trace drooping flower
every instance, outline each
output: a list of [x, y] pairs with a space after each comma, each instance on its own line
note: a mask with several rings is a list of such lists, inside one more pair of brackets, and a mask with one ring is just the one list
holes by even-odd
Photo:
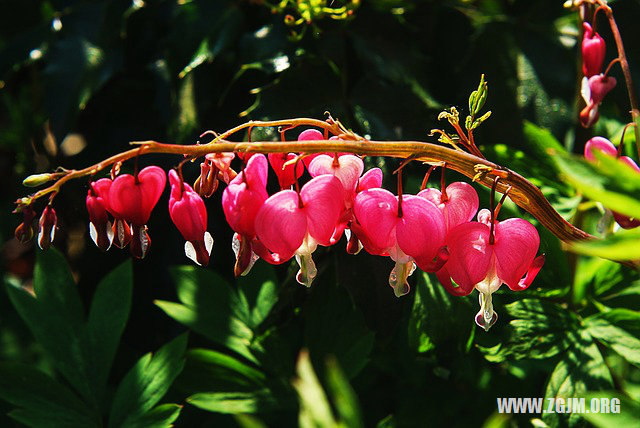
[[615, 87], [617, 82], [615, 78], [610, 76], [605, 76], [602, 74], [598, 74], [588, 78], [585, 76], [582, 81], [581, 94], [586, 104], [585, 108], [581, 111], [579, 116], [582, 125], [587, 128], [593, 125], [598, 120], [599, 116], [598, 110], [600, 105], [607, 93], [611, 91]]
[[182, 181], [175, 170], [173, 168], [169, 173], [169, 180], [171, 191], [169, 199], [169, 212], [172, 220], [186, 241], [185, 244], [185, 255], [199, 265], [205, 266], [208, 265], [213, 243], [213, 239], [211, 235], [207, 230], [207, 222], [208, 218], [206, 208], [202, 199], [190, 186]]
[[[106, 199], [112, 182], [108, 177], [89, 183], [89, 188], [85, 202], [87, 210], [89, 214], [89, 229], [90, 235], [95, 244], [103, 251], [107, 251], [110, 247], [114, 239], [114, 232], [108, 214], [108, 203]], [[121, 243], [125, 242], [124, 229], [121, 225]], [[127, 235], [129, 241], [130, 239], [130, 231]]]
[[[306, 129], [300, 133], [297, 140], [300, 141], [308, 141], [325, 140], [324, 134], [319, 131], [315, 129]], [[307, 155], [303, 158], [304, 166], [308, 169], [310, 164], [315, 157], [319, 155], [319, 153], [315, 153]]]
[[110, 187], [108, 201], [109, 209], [116, 218], [131, 223], [132, 227], [132, 237], [130, 249], [133, 256], [142, 259], [146, 254], [150, 246], [150, 238], [147, 232], [147, 223], [151, 213], [162, 193], [166, 182], [165, 172], [157, 166], [150, 166], [141, 170], [136, 177], [128, 174], [121, 174], [114, 180]]
[[[618, 150], [608, 139], [601, 137], [593, 137], [585, 143], [584, 155], [587, 160], [593, 163], [597, 163], [597, 159], [594, 155], [594, 151], [598, 151], [612, 157], [618, 157]], [[613, 215], [616, 222], [621, 227], [625, 229], [631, 229], [640, 226], [640, 218], [633, 218], [613, 211]], [[640, 173], [640, 169], [633, 159], [632, 159], [627, 156], [620, 156], [617, 160], [629, 166], [639, 173]]]
[[359, 193], [355, 199], [354, 210], [356, 221], [352, 223], [351, 227], [363, 244], [367, 252], [376, 255], [390, 256], [396, 263], [390, 275], [389, 282], [397, 297], [409, 293], [408, 277], [415, 269], [414, 263], [424, 271], [433, 272], [439, 269], [447, 258], [443, 248], [446, 234], [444, 215], [434, 204], [424, 198], [413, 195], [402, 195], [402, 209], [399, 210], [398, 198], [390, 192], [384, 189], [373, 188]]
[[459, 225], [470, 221], [476, 215], [479, 205], [479, 199], [475, 190], [472, 186], [464, 182], [455, 182], [447, 186], [444, 196], [440, 190], [433, 188], [428, 188], [419, 192], [418, 196], [425, 198], [435, 204], [442, 212], [445, 220], [446, 230], [449, 231]]
[[341, 197], [343, 190], [340, 180], [331, 175], [321, 175], [311, 180], [304, 185], [300, 193], [292, 190], [283, 190], [273, 195], [266, 200], [257, 214], [255, 221], [255, 231], [260, 242], [270, 251], [277, 254], [280, 260], [288, 260], [295, 254], [300, 267], [297, 277], [299, 283], [310, 286], [317, 273], [315, 265], [311, 257], [318, 245], [330, 245], [332, 236], [339, 219], [343, 204]]
[[589, 23], [583, 21], [583, 27], [584, 31], [581, 49], [582, 47], [583, 74], [588, 78], [601, 73], [606, 51], [606, 44], [602, 37], [596, 32], [593, 29]]
[[538, 233], [534, 226], [524, 219], [514, 218], [499, 222], [495, 221], [493, 238], [491, 233], [490, 212], [485, 209], [478, 212], [478, 221], [461, 224], [452, 229], [447, 236], [447, 245], [449, 257], [444, 268], [437, 272], [438, 279], [450, 293], [459, 296], [468, 295], [474, 288], [479, 291], [481, 308], [475, 319], [478, 325], [487, 330], [497, 321], [497, 315], [493, 310], [492, 295], [504, 282], [512, 291], [520, 291], [529, 287], [544, 263], [544, 255], [536, 257], [540, 241]]
[[250, 158], [244, 170], [233, 179], [225, 189], [222, 196], [222, 206], [227, 221], [238, 236], [234, 236], [232, 247], [237, 248], [236, 255], [237, 259], [234, 271], [237, 276], [248, 272], [256, 258], [252, 249], [251, 243], [254, 239], [256, 234], [255, 225], [255, 220], [258, 212], [268, 197], [266, 189], [268, 166], [266, 157], [261, 154], [256, 154]]
[[42, 214], [39, 220], [39, 231], [37, 240], [39, 247], [44, 250], [48, 249], [53, 241], [54, 240], [57, 227], [57, 216], [55, 211], [49, 204], [44, 209]]
[[209, 160], [212, 164], [220, 173], [222, 177], [224, 182], [228, 184], [234, 177], [232, 176], [231, 172], [230, 165], [232, 161], [235, 157], [235, 153], [231, 152], [224, 152], [220, 153], [211, 153], [206, 155], [205, 159]]

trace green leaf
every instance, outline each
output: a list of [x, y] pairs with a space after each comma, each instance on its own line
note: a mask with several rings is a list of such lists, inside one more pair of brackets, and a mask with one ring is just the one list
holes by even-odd
[[242, 320], [247, 312], [246, 305], [238, 295], [225, 280], [210, 270], [196, 268], [192, 266], [184, 266], [173, 269], [172, 275], [176, 284], [176, 290], [181, 304], [167, 301], [155, 301], [156, 305], [174, 319], [215, 342], [221, 344], [243, 356], [251, 361], [256, 361], [250, 349], [253, 333], [249, 327]]
[[585, 394], [586, 401], [589, 402], [593, 399], [600, 400], [607, 398], [610, 404], [612, 398], [617, 398], [619, 401], [619, 412], [615, 413], [607, 412], [596, 413], [592, 412], [582, 416], [597, 428], [613, 428], [631, 426], [637, 426], [640, 420], [640, 402], [634, 400], [628, 397], [622, 396], [618, 393], [613, 391], [609, 392], [602, 391], [595, 393]]
[[[234, 388], [250, 388], [255, 389], [256, 386], [264, 386], [267, 376], [261, 371], [233, 357], [213, 350], [205, 349], [194, 349], [187, 352], [187, 363], [181, 379], [191, 381], [190, 387], [193, 392], [193, 385], [201, 385], [206, 388], [202, 390], [210, 390], [212, 385], [216, 385], [216, 390], [223, 387], [227, 384]], [[182, 379], [187, 376], [191, 379]]]
[[184, 356], [187, 343], [187, 333], [179, 336], [159, 349], [155, 354], [149, 353], [143, 356], [127, 374], [118, 387], [114, 397], [109, 420], [109, 427], [117, 427], [130, 421], [136, 420], [150, 410], [166, 393], [175, 379], [183, 369], [184, 363]]
[[255, 329], [265, 320], [276, 303], [278, 299], [278, 281], [273, 266], [265, 262], [258, 261], [254, 266], [248, 275], [239, 277], [237, 281], [240, 289], [241, 296], [245, 298], [250, 312], [246, 316], [245, 322], [251, 327]]
[[[640, 367], [640, 339], [605, 319], [599, 313], [584, 320], [584, 323], [590, 335], [599, 340], [607, 346], [611, 348], [632, 364]], [[640, 321], [640, 313], [636, 313], [636, 321]]]
[[557, 168], [564, 178], [577, 189], [592, 200], [601, 202], [604, 206], [614, 211], [633, 217], [640, 211], [640, 175], [627, 165], [612, 158], [598, 152], [594, 153], [599, 162], [597, 166], [583, 159], [558, 152], [554, 157]]
[[[434, 349], [437, 345], [452, 340], [451, 329], [462, 331], [468, 329], [469, 321], [473, 319], [473, 312], [470, 307], [468, 298], [453, 298], [437, 281], [432, 275], [423, 273], [418, 276], [418, 281], [414, 289], [414, 300], [408, 325], [408, 334], [410, 347], [421, 353]], [[455, 339], [462, 338], [458, 334]]]
[[[561, 397], [580, 397], [586, 392], [607, 389], [612, 386], [611, 375], [597, 346], [587, 333], [583, 332], [578, 339], [557, 364], [548, 382], [544, 398]], [[574, 426], [580, 421], [581, 415], [577, 414], [564, 415], [559, 413], [543, 413], [543, 421], [552, 426], [557, 426], [566, 421], [570, 426]]]
[[[96, 384], [100, 391], [104, 389], [116, 351], [130, 312], [133, 281], [132, 263], [128, 260], [108, 274], [99, 284], [94, 295], [88, 316], [86, 333], [88, 352], [87, 359], [91, 361], [92, 373]], [[99, 403], [103, 401], [100, 394], [98, 398]]]
[[229, 392], [201, 393], [195, 394], [187, 398], [187, 402], [192, 405], [207, 411], [228, 414], [255, 413], [267, 411], [274, 408], [277, 403], [272, 392], [267, 389], [250, 392]]
[[301, 428], [322, 427], [332, 427], [337, 425], [333, 415], [329, 401], [324, 391], [312, 366], [308, 352], [302, 351], [299, 356], [297, 366], [297, 378], [293, 380], [293, 385], [298, 394], [300, 403], [299, 424]]
[[121, 426], [124, 428], [169, 428], [174, 426], [173, 424], [178, 418], [183, 407], [183, 406], [177, 404], [170, 403], [166, 404], [163, 404], [156, 407], [136, 418], [127, 421]]
[[85, 358], [84, 321], [82, 305], [66, 261], [55, 249], [52, 248], [45, 252], [38, 252], [34, 276], [35, 298], [23, 289], [10, 286], [6, 289], [14, 306], [37, 340], [45, 349], [57, 369], [82, 396], [90, 403], [97, 404], [89, 374], [90, 370]]
[[341, 370], [335, 358], [327, 358], [327, 382], [330, 393], [338, 415], [341, 422], [347, 427], [354, 428], [365, 427], [361, 415], [360, 408], [356, 394]]
[[574, 313], [559, 305], [536, 299], [523, 299], [505, 306], [506, 313], [514, 319], [509, 322], [508, 331], [509, 335], [507, 340], [499, 349], [499, 354], [497, 349], [492, 350], [489, 354], [499, 361], [510, 355], [517, 359], [529, 358], [534, 359], [545, 359], [557, 355], [574, 344], [579, 338], [579, 321]]
[[325, 281], [322, 287], [315, 287], [304, 309], [305, 324], [304, 335], [304, 346], [308, 348], [311, 356], [317, 362], [324, 362], [324, 358], [328, 355], [332, 355], [336, 357], [347, 376], [351, 378], [360, 372], [367, 362], [374, 343], [374, 334], [367, 327], [361, 312], [354, 306], [344, 288]]
[[575, 252], [591, 256], [600, 257], [612, 260], [628, 261], [640, 259], [640, 230], [636, 229], [630, 230], [621, 230], [604, 239], [599, 239], [577, 242], [571, 244], [571, 250]]
[[15, 419], [28, 426], [35, 427], [49, 426], [54, 427], [96, 427], [100, 426], [99, 416], [91, 414], [84, 403], [69, 389], [33, 367], [21, 364], [8, 362], [0, 364], [0, 398], [18, 407], [18, 409], [12, 411], [10, 415]]

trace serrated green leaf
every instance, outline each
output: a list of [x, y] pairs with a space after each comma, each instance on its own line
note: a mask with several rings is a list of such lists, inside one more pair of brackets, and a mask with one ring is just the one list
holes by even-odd
[[142, 357], [123, 379], [117, 389], [112, 404], [109, 420], [109, 427], [118, 427], [130, 421], [135, 421], [150, 410], [166, 393], [175, 379], [183, 369], [184, 363], [184, 356], [187, 343], [187, 333], [179, 336], [159, 349], [155, 354], [148, 353]]
[[[545, 394], [545, 403], [547, 398], [558, 397], [579, 397], [588, 391], [596, 391], [611, 388], [612, 384], [611, 375], [597, 346], [586, 332], [582, 332], [580, 336], [568, 350], [556, 366], [548, 382]], [[567, 415], [559, 413], [544, 413], [542, 418], [549, 426], [558, 426], [567, 422], [569, 426], [574, 426], [580, 421], [581, 415], [574, 413]]]
[[[620, 355], [632, 364], [640, 367], [640, 339], [621, 328], [613, 324], [598, 314], [583, 320], [589, 334], [611, 348]], [[640, 322], [640, 312], [635, 319]]]

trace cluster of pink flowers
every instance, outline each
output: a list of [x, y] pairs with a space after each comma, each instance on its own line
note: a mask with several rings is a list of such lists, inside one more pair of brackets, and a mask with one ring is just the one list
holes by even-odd
[[607, 93], [615, 87], [617, 82], [615, 78], [602, 73], [602, 68], [605, 57], [606, 49], [606, 45], [603, 39], [592, 27], [589, 23], [583, 22], [582, 58], [583, 64], [583, 72], [584, 76], [582, 80], [581, 93], [586, 105], [579, 115], [581, 123], [584, 127], [589, 127], [596, 123], [599, 117], [599, 107]]
[[[474, 188], [465, 182], [455, 182], [440, 190], [427, 188], [415, 195], [402, 194], [397, 196], [381, 187], [383, 175], [379, 167], [365, 171], [361, 157], [345, 153], [325, 153], [303, 156], [291, 153], [242, 155], [243, 168], [237, 175], [230, 167], [234, 153], [207, 154], [200, 167], [200, 175], [193, 188], [182, 179], [181, 167], [168, 172], [170, 191], [168, 206], [171, 219], [185, 240], [185, 255], [203, 267], [209, 263], [213, 239], [207, 228], [207, 213], [202, 197], [210, 197], [222, 180], [227, 184], [222, 195], [222, 206], [227, 221], [234, 232], [232, 247], [236, 254], [235, 275], [245, 275], [259, 257], [272, 264], [280, 264], [295, 258], [299, 265], [298, 282], [309, 287], [318, 273], [312, 256], [318, 246], [332, 246], [346, 236], [348, 253], [356, 254], [363, 248], [370, 254], [390, 257], [395, 263], [388, 281], [396, 296], [409, 293], [408, 278], [417, 267], [426, 272], [434, 272], [447, 291], [458, 296], [468, 295], [474, 288], [479, 291], [481, 308], [475, 322], [486, 330], [497, 320], [490, 296], [504, 283], [515, 292], [528, 287], [542, 266], [545, 256], [537, 256], [539, 236], [534, 226], [524, 219], [495, 220], [498, 211], [481, 210], [478, 214], [479, 200]], [[123, 174], [90, 182], [86, 201], [91, 239], [105, 252], [113, 245], [123, 249], [127, 244], [133, 257], [144, 258], [151, 244], [147, 223], [166, 186], [166, 173], [158, 166], [149, 166], [132, 175]], [[49, 204], [41, 215], [38, 242], [43, 249], [54, 239], [57, 219], [53, 208]], [[270, 196], [267, 191], [269, 164], [276, 174], [281, 190]], [[313, 128], [300, 133], [299, 140], [323, 140], [323, 134]], [[27, 208], [21, 231], [36, 215]], [[300, 187], [298, 181], [306, 169], [312, 178]]]
[[[618, 161], [629, 166], [638, 173], [640, 173], [640, 167], [636, 164], [634, 160], [627, 156], [621, 156], [622, 142], [618, 149], [607, 139], [603, 137], [592, 137], [586, 144], [584, 150], [584, 156], [589, 162], [596, 163], [597, 159], [594, 155], [595, 150], [604, 154], [618, 159]], [[613, 212], [614, 219], [619, 226], [625, 229], [631, 229], [640, 226], [640, 219], [636, 218], [632, 218], [616, 212]]]

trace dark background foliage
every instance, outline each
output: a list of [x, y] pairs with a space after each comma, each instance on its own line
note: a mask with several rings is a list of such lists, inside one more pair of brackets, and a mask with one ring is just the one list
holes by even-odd
[[[341, 245], [314, 254], [321, 273], [311, 290], [295, 284], [293, 266], [272, 268], [260, 261], [250, 276], [237, 282], [232, 275], [231, 233], [220, 208], [220, 191], [207, 201], [210, 230], [216, 240], [209, 269], [185, 268], [182, 239], [167, 217], [165, 194], [149, 222], [153, 246], [146, 259], [132, 262], [133, 289], [125, 273], [100, 295], [100, 281], [129, 258], [127, 251], [100, 252], [87, 237], [86, 182], [69, 183], [55, 200], [60, 229], [55, 246], [65, 256], [47, 255], [12, 238], [19, 217], [10, 214], [13, 201], [28, 192], [20, 183], [25, 176], [61, 167], [80, 168], [129, 148], [130, 141], [147, 139], [193, 145], [204, 130], [224, 131], [249, 119], [323, 118], [327, 111], [357, 133], [379, 140], [435, 141], [428, 131], [446, 126], [436, 118], [441, 109], [456, 105], [465, 115], [468, 96], [484, 72], [489, 84], [490, 119], [480, 127], [475, 137], [487, 157], [532, 179], [566, 218], [595, 233], [600, 213], [579, 208], [582, 200], [558, 175], [545, 149], [551, 147], [579, 153], [591, 132], [615, 138], [627, 121], [628, 101], [620, 83], [604, 105], [597, 129], [588, 132], [579, 126], [579, 18], [556, 1], [505, 0], [441, 1], [365, 0], [347, 20], [316, 16], [311, 25], [286, 26], [285, 15], [300, 16], [295, 7], [274, 11], [260, 0], [124, 1], [3, 0], [0, 18], [0, 148], [2, 273], [7, 285], [0, 290], [0, 358], [4, 377], [0, 389], [0, 426], [48, 426], [37, 414], [48, 411], [47, 400], [28, 389], [31, 381], [54, 394], [61, 387], [74, 396], [63, 406], [74, 406], [94, 424], [116, 426], [129, 415], [137, 426], [166, 426], [180, 413], [176, 426], [294, 425], [310, 403], [297, 399], [291, 381], [296, 375], [307, 380], [295, 366], [301, 349], [306, 348], [338, 418], [351, 427], [360, 417], [340, 409], [340, 400], [351, 402], [350, 385], [365, 426], [412, 426], [527, 425], [540, 416], [550, 427], [585, 423], [582, 419], [560, 415], [497, 415], [495, 397], [569, 397], [589, 391], [607, 390], [637, 398], [640, 387], [638, 326], [640, 303], [638, 275], [612, 262], [565, 253], [554, 236], [539, 227], [547, 264], [531, 289], [517, 294], [502, 290], [496, 296], [499, 322], [488, 334], [474, 327], [475, 297], [451, 298], [430, 275], [414, 273], [412, 294], [397, 300], [386, 283], [392, 262], [364, 254], [348, 256]], [[105, 319], [123, 317], [121, 339], [117, 325], [109, 328], [115, 358], [102, 387], [84, 394], [62, 366], [85, 363], [109, 348], [92, 348], [81, 332], [92, 301], [112, 304], [114, 314], [104, 312]], [[622, 0], [613, 4], [637, 82], [640, 3]], [[142, 356], [178, 337], [154, 357], [162, 394], [128, 415], [117, 403], [146, 395], [138, 389], [157, 372], [131, 369]], [[34, 286], [80, 294], [33, 303], [20, 288]], [[36, 259], [41, 270], [69, 263], [74, 282], [33, 277]], [[409, 165], [405, 175], [407, 191], [417, 192], [425, 166]], [[389, 187], [397, 161], [371, 157], [366, 164], [383, 167]], [[142, 158], [141, 163], [171, 168], [179, 159], [159, 155]], [[501, 215], [531, 217], [508, 202]], [[254, 139], [275, 139], [273, 130], [255, 131]], [[70, 357], [64, 341], [89, 353]], [[78, 312], [70, 325], [58, 323], [61, 314]], [[185, 175], [192, 181], [198, 173], [196, 164], [185, 166]], [[612, 40], [603, 20], [598, 27], [606, 41]], [[185, 408], [155, 406], [157, 402], [182, 404]], [[484, 207], [489, 193], [478, 188]], [[45, 338], [60, 333], [59, 343]], [[615, 57], [609, 42], [608, 59]], [[618, 68], [612, 74], [622, 82]]]

